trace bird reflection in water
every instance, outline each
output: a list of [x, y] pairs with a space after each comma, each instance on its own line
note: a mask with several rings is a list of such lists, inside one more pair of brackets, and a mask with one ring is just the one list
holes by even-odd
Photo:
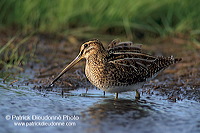
[[86, 122], [90, 122], [91, 127], [87, 128], [87, 132], [104, 132], [104, 130], [109, 128], [111, 130], [117, 126], [123, 127], [122, 128], [127, 126], [128, 124], [130, 127], [130, 123], [134, 123], [135, 120], [141, 119], [149, 116], [150, 112], [154, 111], [153, 110], [149, 104], [149, 107], [145, 100], [132, 100], [122, 99], [118, 100], [106, 99], [101, 102], [102, 103], [97, 103], [90, 107], [87, 111], [83, 112], [82, 113], [82, 117]]

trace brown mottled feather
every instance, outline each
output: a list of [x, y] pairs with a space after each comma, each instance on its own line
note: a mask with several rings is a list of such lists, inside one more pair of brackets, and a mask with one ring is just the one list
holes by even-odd
[[[86, 75], [90, 81], [92, 83], [99, 88], [101, 88], [106, 91], [109, 88], [115, 86], [128, 86], [147, 81], [156, 76], [160, 71], [165, 69], [166, 68], [170, 65], [175, 63], [179, 61], [181, 59], [175, 59], [172, 57], [155, 57], [141, 52], [141, 44], [134, 44], [131, 42], [121, 42], [118, 40], [113, 40], [108, 46], [108, 50], [101, 50], [99, 51], [105, 51], [100, 54], [102, 54], [104, 58], [102, 59], [99, 58], [98, 52], [91, 54], [89, 58], [88, 59], [86, 58], [87, 62], [86, 63]], [[102, 46], [101, 42], [97, 41], [92, 42], [96, 43], [98, 47]], [[99, 60], [103, 60], [103, 64], [101, 61]]]
[[125, 82], [130, 85], [131, 84], [139, 82], [147, 81], [147, 80], [152, 78], [160, 71], [166, 68], [170, 65], [175, 63], [181, 60], [182, 59], [175, 59], [172, 57], [154, 57], [150, 55], [141, 52], [141, 44], [134, 44], [131, 42], [121, 42], [113, 40], [109, 46], [107, 52], [109, 53], [107, 57], [108, 63], [112, 63], [117, 66], [118, 66], [118, 69], [124, 69], [125, 73], [121, 73], [121, 82]]

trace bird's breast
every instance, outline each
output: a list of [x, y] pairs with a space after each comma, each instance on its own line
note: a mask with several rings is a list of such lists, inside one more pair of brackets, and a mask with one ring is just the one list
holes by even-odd
[[105, 71], [104, 67], [105, 68], [103, 64], [99, 64], [95, 62], [91, 62], [87, 61], [86, 62], [85, 72], [86, 76], [91, 83], [97, 87], [101, 89], [102, 89], [105, 79], [106, 81], [105, 76]]

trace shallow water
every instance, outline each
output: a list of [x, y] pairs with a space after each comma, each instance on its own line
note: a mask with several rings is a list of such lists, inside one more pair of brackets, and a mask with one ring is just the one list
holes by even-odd
[[[175, 102], [171, 102], [165, 97], [143, 94], [140, 100], [134, 100], [135, 92], [128, 92], [119, 94], [119, 100], [114, 100], [114, 94], [107, 93], [104, 98], [102, 90], [93, 89], [89, 89], [87, 93], [83, 87], [76, 90], [66, 91], [62, 97], [59, 87], [57, 91], [43, 91], [33, 90], [33, 85], [24, 86], [24, 82], [18, 82], [13, 85], [9, 85], [8, 83], [3, 83], [1, 78], [0, 81], [0, 110], [1, 114], [0, 123], [0, 132], [3, 133], [10, 132], [15, 133], [22, 132], [33, 133], [42, 131], [45, 132], [75, 132], [92, 133], [109, 132], [107, 133], [116, 132], [114, 133], [128, 132], [147, 133], [145, 132], [164, 133], [169, 133], [173, 132], [180, 133], [200, 133], [200, 103], [190, 100], [184, 100]], [[55, 125], [55, 122], [60, 123], [64, 122], [65, 125]], [[51, 119], [53, 116], [60, 119]], [[40, 123], [47, 124], [50, 126], [45, 126]], [[18, 125], [20, 122], [21, 126]]]

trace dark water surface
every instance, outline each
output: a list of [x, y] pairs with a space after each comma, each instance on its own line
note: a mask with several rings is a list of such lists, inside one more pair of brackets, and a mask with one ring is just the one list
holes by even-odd
[[[107, 93], [104, 98], [102, 90], [90, 89], [86, 95], [84, 88], [67, 92], [65, 92], [63, 98], [58, 91], [43, 91], [33, 90], [33, 85], [23, 85], [24, 83], [19, 82], [13, 85], [9, 85], [8, 83], [3, 83], [1, 77], [0, 82], [0, 110], [1, 114], [0, 121], [0, 133], [17, 133], [54, 132], [63, 132], [76, 133], [80, 132], [87, 133], [95, 133], [106, 132], [110, 133], [113, 132], [117, 133], [128, 132], [146, 133], [150, 132], [157, 133], [200, 133], [200, 103], [190, 100], [184, 100], [175, 102], [171, 102], [160, 96], [143, 94], [138, 101], [134, 99], [135, 92], [128, 92], [119, 94], [119, 100], [114, 100], [114, 94]], [[54, 125], [57, 123], [61, 123], [65, 125]]]

